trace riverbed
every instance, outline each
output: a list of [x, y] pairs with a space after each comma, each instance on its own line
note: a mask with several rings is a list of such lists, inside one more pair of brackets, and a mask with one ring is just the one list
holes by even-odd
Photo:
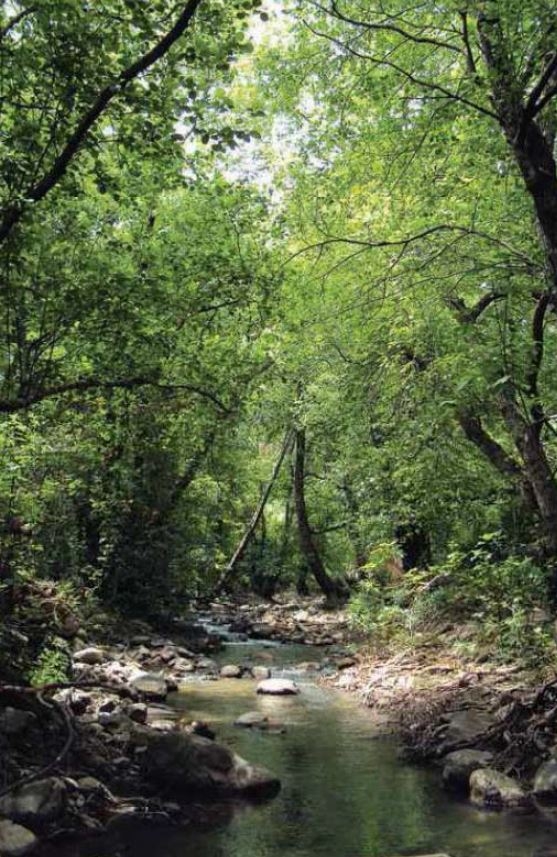
[[[169, 702], [188, 719], [205, 720], [215, 728], [219, 740], [250, 761], [260, 763], [280, 777], [283, 789], [273, 801], [258, 805], [239, 802], [224, 803], [206, 813], [206, 821], [192, 822], [186, 829], [134, 826], [54, 852], [65, 857], [234, 857], [386, 857], [444, 852], [454, 857], [533, 857], [537, 849], [557, 843], [557, 826], [549, 816], [483, 812], [444, 793], [437, 773], [400, 762], [395, 739], [377, 735], [369, 712], [344, 694], [321, 686], [312, 672], [299, 672], [296, 665], [316, 655], [305, 646], [272, 646], [251, 643], [230, 645], [219, 656], [221, 663], [266, 663], [276, 676], [294, 677], [302, 692], [296, 697], [257, 696], [253, 679], [191, 680], [183, 691], [169, 698]], [[285, 734], [240, 729], [232, 724], [240, 714], [257, 709], [286, 726]]]

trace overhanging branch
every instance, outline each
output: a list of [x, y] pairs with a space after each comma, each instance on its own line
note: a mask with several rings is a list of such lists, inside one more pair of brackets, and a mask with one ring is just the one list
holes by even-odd
[[229, 413], [229, 409], [216, 394], [197, 385], [185, 384], [161, 384], [148, 377], [138, 377], [126, 379], [106, 380], [96, 378], [86, 378], [53, 386], [49, 388], [37, 391], [27, 396], [14, 399], [8, 399], [0, 400], [0, 413], [8, 414], [28, 409], [37, 404], [49, 399], [73, 392], [87, 392], [98, 389], [110, 390], [121, 389], [128, 390], [141, 387], [150, 387], [171, 392], [186, 391], [211, 401], [222, 413]]
[[[24, 190], [22, 197], [28, 202], [35, 203], [41, 201], [59, 182], [65, 174], [70, 164], [100, 118], [104, 114], [111, 103], [129, 84], [149, 69], [166, 54], [188, 28], [202, 0], [189, 0], [174, 25], [155, 45], [119, 74], [117, 78], [100, 92], [91, 107], [87, 110], [50, 168], [39, 181]], [[15, 225], [21, 220], [26, 206], [22, 203], [15, 203], [3, 210], [0, 221], [0, 242], [6, 239]]]

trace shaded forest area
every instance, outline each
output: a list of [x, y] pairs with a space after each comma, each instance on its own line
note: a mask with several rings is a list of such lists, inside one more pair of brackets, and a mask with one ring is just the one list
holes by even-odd
[[557, 177], [555, 151], [557, 124], [557, 12], [552, 2], [484, 0], [413, 6], [389, 0], [373, 8], [358, 0], [279, 2], [196, 0], [174, 2], [41, 0], [29, 4], [7, 0], [0, 10], [0, 502], [0, 601], [3, 666], [29, 676], [29, 662], [39, 657], [38, 681], [57, 672], [57, 639], [75, 633], [81, 611], [102, 607], [151, 620], [180, 613], [190, 602], [228, 589], [270, 596], [283, 588], [323, 592], [333, 603], [350, 599], [354, 620], [373, 636], [403, 635], [446, 616], [474, 620], [507, 656], [553, 657], [552, 623], [557, 597]]

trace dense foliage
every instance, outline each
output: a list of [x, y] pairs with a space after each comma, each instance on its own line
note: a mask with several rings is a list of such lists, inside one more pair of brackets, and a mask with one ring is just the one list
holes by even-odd
[[[236, 585], [269, 595], [280, 586], [319, 587], [333, 600], [360, 586], [354, 610], [363, 625], [377, 624], [378, 611], [426, 617], [459, 611], [496, 622], [507, 640], [539, 609], [554, 606], [557, 589], [557, 377], [555, 365], [557, 294], [557, 61], [555, 4], [496, 0], [408, 6], [401, 0], [387, 0], [377, 8], [359, 0], [259, 4], [251, 0], [170, 2], [39, 0], [31, 6], [12, 0], [1, 5], [0, 270], [1, 607], [5, 617], [17, 615], [22, 594], [45, 580], [60, 581], [80, 599], [92, 594], [133, 614], [177, 613], [188, 599]], [[408, 614], [409, 591], [442, 574], [449, 580]]]

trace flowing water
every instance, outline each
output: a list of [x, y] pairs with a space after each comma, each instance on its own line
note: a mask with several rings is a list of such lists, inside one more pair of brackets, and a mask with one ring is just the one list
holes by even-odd
[[[532, 857], [539, 847], [557, 844], [557, 825], [545, 816], [485, 813], [446, 795], [440, 786], [438, 773], [403, 764], [398, 758], [394, 741], [373, 735], [369, 713], [349, 698], [315, 684], [305, 673], [295, 676], [303, 691], [296, 697], [256, 696], [254, 682], [246, 680], [193, 681], [171, 701], [189, 717], [208, 721], [216, 727], [219, 739], [250, 761], [265, 765], [282, 779], [282, 792], [271, 802], [255, 806], [238, 802], [223, 804], [207, 824], [193, 824], [185, 830], [136, 827], [106, 839], [96, 839], [62, 853], [76, 857], [234, 857], [384, 857], [445, 852], [453, 857]], [[272, 661], [274, 675], [292, 674], [295, 663], [312, 659], [313, 653], [303, 646], [268, 647], [254, 643], [227, 646], [220, 662]], [[238, 715], [256, 708], [287, 725], [286, 735], [238, 729], [231, 724]]]

